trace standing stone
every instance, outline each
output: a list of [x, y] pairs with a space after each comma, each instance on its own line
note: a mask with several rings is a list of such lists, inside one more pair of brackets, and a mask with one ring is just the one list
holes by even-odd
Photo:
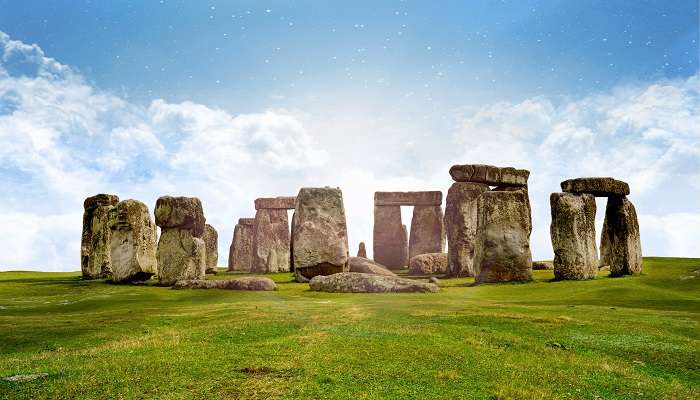
[[455, 277], [460, 276], [474, 276], [474, 268], [473, 264], [478, 213], [478, 200], [482, 193], [489, 191], [489, 186], [481, 183], [455, 182], [450, 188], [447, 195], [445, 213], [445, 223], [448, 245], [448, 274]]
[[205, 222], [201, 201], [197, 198], [163, 196], [157, 200], [155, 211], [156, 223], [161, 229], [161, 234], [158, 242], [157, 255], [159, 280], [162, 285], [171, 285], [180, 280], [193, 280], [205, 278], [205, 263], [206, 253], [204, 241], [200, 238], [203, 234]]
[[109, 225], [109, 214], [111, 209], [119, 203], [119, 199], [116, 195], [104, 194], [100, 194], [86, 198], [84, 204], [83, 224], [81, 242], [81, 265], [82, 277], [85, 279], [93, 279], [108, 276], [111, 272], [110, 250], [111, 232]]
[[328, 275], [348, 271], [348, 261], [349, 257], [346, 220], [341, 189], [325, 187], [326, 188], [301, 188], [296, 200], [294, 230], [292, 234], [294, 243], [293, 254], [295, 274], [298, 280], [307, 280], [319, 275]]
[[642, 256], [639, 227], [635, 207], [626, 197], [618, 196], [612, 196], [608, 198], [601, 238], [601, 265], [610, 265], [610, 276], [633, 275], [640, 274], [642, 270]]
[[156, 243], [156, 226], [150, 217], [148, 207], [142, 202], [130, 199], [122, 201], [112, 210], [111, 223], [111, 257], [112, 281], [116, 283], [147, 280], [157, 272]]
[[218, 270], [218, 234], [214, 227], [208, 224], [205, 224], [204, 230], [202, 238], [205, 244], [205, 249], [206, 253], [205, 262], [206, 268], [205, 272], [208, 274], [217, 274]]
[[364, 242], [360, 242], [359, 245], [357, 255], [357, 257], [367, 258], [367, 256], [365, 244]]
[[596, 277], [598, 270], [598, 265], [595, 232], [595, 220], [596, 208], [595, 197], [589, 194], [552, 193], [550, 197], [551, 213], [551, 220], [550, 233], [555, 257], [553, 263], [555, 279], [560, 280], [575, 280], [592, 279]]
[[252, 218], [240, 218], [234, 229], [233, 238], [230, 247], [228, 263], [228, 271], [237, 271], [250, 272], [252, 263], [252, 256], [255, 220]]
[[[294, 263], [293, 250], [294, 246], [293, 237], [291, 234], [294, 230], [295, 222], [295, 212], [292, 212], [292, 217], [290, 225], [290, 244], [289, 258], [290, 264], [289, 268], [290, 272], [294, 272]], [[295, 201], [296, 203], [296, 198]]]
[[257, 209], [255, 219], [255, 232], [253, 242], [252, 272], [259, 273], [265, 273], [284, 272], [289, 271], [290, 265], [290, 236], [287, 212], [287, 209]]
[[399, 205], [394, 206], [374, 206], [373, 248], [374, 260], [380, 264], [395, 269], [401, 268], [407, 265], [408, 261], [408, 243], [404, 226], [401, 221], [401, 210]]
[[525, 191], [489, 191], [484, 193], [479, 197], [478, 206], [478, 219], [475, 246], [474, 267], [475, 269], [476, 283], [516, 281], [530, 280], [532, 276], [532, 259], [529, 240], [532, 226], [529, 211], [529, 200]]
[[432, 253], [440, 253], [444, 252], [445, 242], [444, 216], [441, 206], [430, 206], [418, 205], [414, 207], [411, 224], [409, 246], [409, 259], [417, 255]]

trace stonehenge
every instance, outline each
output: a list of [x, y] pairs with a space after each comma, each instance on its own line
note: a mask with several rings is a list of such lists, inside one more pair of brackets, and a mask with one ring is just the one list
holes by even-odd
[[216, 274], [218, 271], [217, 267], [218, 265], [218, 234], [214, 227], [208, 224], [205, 224], [204, 231], [202, 237], [203, 242], [204, 240], [206, 253], [205, 256], [205, 274]]
[[448, 255], [444, 253], [428, 253], [414, 256], [409, 261], [409, 269], [408, 271], [409, 275], [421, 275], [444, 274], [448, 272]]
[[348, 245], [347, 228], [342, 193], [339, 188], [323, 187], [325, 188], [301, 188], [297, 196], [294, 216], [295, 220], [292, 234], [293, 240], [293, 250], [292, 254], [294, 273], [298, 281], [305, 281], [319, 275], [328, 275], [348, 271], [349, 250]]
[[233, 238], [229, 250], [228, 267], [228, 271], [233, 271], [250, 272], [252, 264], [253, 241], [255, 225], [255, 218], [240, 218], [234, 229]]
[[[409, 258], [416, 255], [443, 251], [445, 244], [445, 230], [441, 205], [442, 201], [442, 191], [424, 191], [422, 192], [375, 192], [374, 204], [373, 252], [375, 261], [390, 268], [401, 268], [407, 266]], [[409, 238], [407, 241], [406, 229], [401, 220], [401, 206], [414, 206]]]
[[357, 257], [367, 258], [366, 247], [364, 242], [360, 242], [358, 248]]
[[[554, 264], [555, 278], [560, 279], [589, 279], [597, 276], [597, 267], [609, 267], [610, 276], [633, 275], [641, 273], [642, 267], [642, 259], [639, 227], [635, 208], [626, 196], [630, 193], [629, 184], [610, 177], [586, 177], [566, 180], [560, 183], [563, 193], [552, 193], [551, 198], [552, 223], [550, 228], [555, 255]], [[607, 197], [607, 202], [600, 246], [600, 261], [598, 261], [595, 245], [595, 228], [594, 221], [596, 208], [594, 197]]]
[[288, 221], [287, 210], [295, 208], [295, 197], [277, 197], [275, 198], [259, 198], [255, 200], [256, 215], [253, 235], [251, 272], [260, 273], [285, 272], [290, 270], [290, 230]]
[[196, 198], [163, 196], [157, 200], [155, 210], [156, 223], [161, 229], [161, 234], [158, 242], [157, 251], [158, 276], [161, 285], [169, 286], [180, 280], [196, 280], [205, 278], [205, 261], [206, 255], [205, 244], [201, 237], [204, 232], [205, 218], [200, 200]]
[[130, 199], [119, 202], [111, 211], [110, 221], [111, 239], [110, 245], [112, 281], [116, 283], [139, 281], [145, 281], [157, 273], [157, 260], [156, 255], [157, 239], [156, 226], [150, 217], [148, 207], [142, 202]]
[[109, 223], [109, 216], [112, 209], [116, 206], [119, 201], [118, 196], [109, 194], [97, 194], [97, 195], [86, 198], [84, 202], [83, 224], [82, 228], [81, 247], [81, 270], [83, 279], [96, 279], [106, 277], [111, 274], [111, 252], [110, 248], [111, 240], [111, 231]]
[[454, 182], [448, 191], [445, 212], [445, 225], [448, 243], [448, 274], [453, 277], [466, 276], [474, 276], [473, 260], [474, 256], [474, 245], [476, 234], [478, 212], [478, 200], [482, 193], [490, 190], [489, 186], [481, 183], [463, 182]]

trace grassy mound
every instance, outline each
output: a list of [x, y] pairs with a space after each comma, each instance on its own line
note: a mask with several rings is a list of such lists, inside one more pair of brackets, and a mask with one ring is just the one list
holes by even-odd
[[[607, 278], [603, 273], [597, 280], [578, 282], [551, 282], [553, 271], [535, 271], [535, 281], [527, 284], [506, 284], [469, 287], [473, 279], [443, 280], [438, 294], [338, 294], [310, 292], [307, 284], [293, 283], [291, 274], [270, 275], [280, 286], [276, 292], [241, 292], [217, 290], [175, 290], [152, 286], [111, 285], [101, 281], [82, 281], [76, 273], [0, 272], [0, 377], [39, 374], [37, 379], [0, 380], [0, 398], [210, 398], [493, 398], [497, 399], [592, 398], [700, 398], [700, 259], [645, 258], [642, 277]], [[220, 272], [214, 279], [226, 279], [234, 275]]]

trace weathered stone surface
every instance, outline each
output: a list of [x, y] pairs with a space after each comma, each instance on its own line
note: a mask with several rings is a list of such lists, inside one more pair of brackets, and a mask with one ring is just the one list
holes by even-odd
[[181, 280], [176, 282], [173, 287], [175, 289], [183, 289], [187, 288], [196, 289], [214, 289], [237, 290], [260, 291], [272, 291], [277, 290], [277, 286], [273, 280], [265, 277], [241, 277], [236, 279], [226, 280]]
[[293, 212], [291, 221], [290, 226], [290, 241], [289, 262], [289, 270], [294, 273], [294, 259], [293, 255], [294, 243], [293, 239], [294, 239], [291, 233], [294, 232], [296, 221], [295, 214], [297, 213]]
[[253, 252], [254, 226], [254, 219], [250, 218], [241, 218], [234, 229], [233, 238], [229, 250], [228, 271], [242, 271], [247, 272], [251, 271]]
[[349, 272], [354, 272], [381, 275], [392, 276], [397, 275], [391, 271], [384, 266], [366, 258], [360, 257], [349, 257], [348, 265], [349, 267]]
[[[101, 207], [106, 207], [97, 213], [99, 218], [104, 218], [108, 216], [109, 210], [119, 202], [119, 198], [115, 195], [105, 194], [99, 194], [85, 199], [81, 241], [81, 269], [83, 278], [88, 279], [99, 278], [106, 274], [109, 274], [109, 262], [107, 262], [106, 268], [103, 268], [104, 264], [104, 260], [90, 260], [93, 246], [93, 221], [96, 208]], [[106, 235], [110, 234], [108, 225], [99, 223], [100, 228], [103, 226], [107, 230]], [[109, 237], [108, 236], [105, 251], [109, 255]], [[101, 237], [97, 239], [97, 243], [102, 243], [105, 238]], [[97, 235], [103, 236], [102, 232]]]
[[596, 277], [598, 270], [598, 264], [595, 231], [595, 220], [596, 208], [595, 197], [589, 194], [553, 193], [550, 195], [551, 215], [550, 233], [555, 257], [553, 263], [555, 278], [559, 280], [575, 280], [592, 279]]
[[290, 236], [288, 218], [286, 209], [259, 209], [256, 213], [255, 231], [253, 241], [252, 271], [258, 273], [269, 273], [289, 271], [290, 265]]
[[529, 211], [529, 199], [524, 191], [489, 191], [484, 193], [479, 197], [478, 210], [478, 220], [475, 246], [474, 269], [477, 283], [514, 281], [530, 280], [532, 275], [532, 260], [529, 239], [532, 228]]
[[295, 273], [307, 279], [320, 275], [329, 275], [334, 273], [347, 271], [349, 257], [346, 220], [342, 194], [340, 188], [302, 188], [297, 195], [294, 230], [292, 234], [294, 244], [293, 251], [294, 269]]
[[448, 273], [448, 255], [445, 253], [428, 253], [414, 256], [409, 261], [409, 275], [421, 275], [444, 274]]
[[294, 209], [295, 205], [296, 198], [293, 196], [287, 196], [285, 197], [263, 198], [259, 198], [255, 200], [255, 210], [266, 209]]
[[364, 242], [360, 242], [359, 245], [357, 255], [357, 257], [367, 258], [366, 247]]
[[610, 177], [585, 177], [583, 178], [579, 178], [567, 180], [561, 182], [561, 187], [564, 192], [575, 193], [586, 193], [591, 194], [597, 197], [620, 196], [624, 196], [629, 195], [630, 191], [629, 185], [626, 182], [620, 181]]
[[204, 231], [205, 219], [201, 202], [198, 198], [190, 197], [182, 197], [162, 196], [156, 201], [155, 216], [156, 225], [162, 228], [175, 228], [192, 230], [194, 237], [201, 237]]
[[193, 236], [193, 232], [188, 229], [169, 228], [162, 230], [158, 243], [157, 254], [159, 282], [163, 285], [171, 285], [180, 280], [196, 280], [205, 278], [205, 261], [206, 253], [204, 241], [200, 238]]
[[467, 165], [455, 165], [451, 167], [449, 172], [452, 178], [457, 182], [470, 182], [481, 183], [493, 186], [526, 186], [530, 171], [522, 169], [517, 169], [510, 167], [498, 167], [489, 165], [475, 164], [469, 164]]
[[601, 238], [601, 260], [600, 265], [610, 265], [610, 276], [633, 275], [640, 274], [642, 270], [642, 257], [639, 226], [634, 205], [625, 197], [612, 196], [608, 198]]
[[442, 203], [442, 192], [438, 191], [419, 191], [417, 192], [375, 192], [374, 198], [375, 206], [402, 206], [417, 206], [422, 205], [429, 206], [433, 205], [439, 207]]
[[481, 183], [461, 182], [454, 182], [447, 193], [445, 216], [445, 226], [447, 235], [449, 264], [448, 271], [449, 276], [474, 276], [474, 248], [477, 228], [478, 210], [478, 200], [482, 193], [489, 191], [489, 186]]
[[111, 212], [110, 220], [111, 238], [110, 246], [111, 252], [111, 280], [116, 283], [148, 280], [157, 273], [157, 260], [156, 256], [157, 240], [156, 226], [151, 219], [147, 205], [139, 201], [130, 199], [120, 202]]
[[310, 284], [311, 290], [327, 292], [350, 293], [374, 293], [397, 292], [437, 292], [439, 289], [435, 284], [422, 282], [400, 277], [368, 274], [351, 272], [344, 272], [326, 276], [317, 276], [310, 280]]
[[205, 249], [206, 253], [205, 262], [206, 267], [205, 272], [208, 274], [216, 274], [218, 271], [218, 234], [214, 227], [208, 224], [205, 224], [204, 231], [202, 238], [205, 244]]
[[532, 265], [532, 269], [535, 270], [553, 270], [554, 268], [553, 263], [548, 261], [533, 261]]
[[401, 211], [400, 206], [374, 206], [374, 213], [373, 244], [373, 257], [375, 261], [392, 269], [402, 268], [408, 264], [408, 240], [404, 227], [401, 222]]
[[443, 253], [445, 246], [445, 242], [444, 215], [441, 206], [415, 206], [413, 210], [413, 214], [411, 222], [409, 245], [409, 259], [419, 254], [434, 253]]
[[82, 274], [87, 279], [102, 278], [110, 276], [112, 272], [111, 265], [111, 251], [110, 247], [111, 239], [110, 221], [111, 211], [115, 208], [112, 206], [97, 206], [91, 210], [91, 218], [89, 254], [87, 272]]

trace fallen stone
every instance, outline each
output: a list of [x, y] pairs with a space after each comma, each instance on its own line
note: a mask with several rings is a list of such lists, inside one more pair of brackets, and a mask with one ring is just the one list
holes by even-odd
[[[109, 231], [108, 220], [109, 212], [119, 201], [118, 196], [109, 194], [100, 194], [85, 198], [81, 242], [81, 270], [83, 279], [95, 279], [110, 275], [109, 244], [111, 232]], [[95, 228], [98, 230], [93, 240], [93, 220], [97, 220]], [[92, 260], [90, 256], [96, 254]], [[94, 251], [96, 245], [98, 248]], [[101, 208], [98, 212], [97, 208]]]
[[487, 191], [480, 196], [478, 205], [479, 213], [475, 246], [474, 269], [477, 283], [516, 281], [526, 281], [532, 279], [532, 260], [529, 239], [532, 227], [530, 218], [528, 197], [524, 191]]
[[375, 192], [374, 199], [375, 206], [440, 206], [442, 203], [442, 192], [438, 191], [421, 191], [417, 192]]
[[445, 253], [430, 253], [426, 254], [422, 254], [412, 257], [409, 262], [409, 275], [422, 275], [445, 274], [448, 272], [448, 255]]
[[27, 382], [47, 377], [50, 375], [47, 373], [37, 373], [33, 374], [20, 374], [11, 376], [3, 377], [2, 379], [9, 382]]
[[397, 269], [405, 267], [408, 263], [408, 239], [403, 225], [401, 221], [401, 211], [400, 206], [374, 206], [374, 213], [373, 242], [373, 257], [375, 261], [392, 269]]
[[447, 236], [449, 264], [448, 273], [452, 277], [467, 276], [474, 276], [474, 246], [477, 228], [478, 208], [478, 200], [482, 193], [489, 191], [489, 186], [482, 183], [454, 182], [447, 193], [445, 216], [445, 227]]
[[282, 209], [286, 210], [290, 209], [294, 209], [295, 205], [296, 198], [293, 196], [288, 196], [286, 197], [262, 198], [255, 199], [255, 207], [256, 211], [262, 209]]
[[110, 219], [111, 237], [110, 247], [111, 251], [111, 257], [112, 281], [116, 283], [140, 281], [144, 281], [149, 279], [158, 272], [156, 252], [157, 251], [156, 226], [152, 220], [147, 206], [140, 201], [128, 199], [121, 202], [114, 208]]
[[414, 207], [411, 223], [409, 246], [409, 259], [420, 254], [435, 253], [440, 253], [444, 252], [446, 238], [444, 224], [444, 215], [441, 206], [424, 206], [420, 205]]
[[360, 257], [349, 257], [348, 265], [349, 267], [349, 272], [353, 272], [373, 274], [380, 275], [393, 276], [397, 275], [384, 266], [366, 258]]
[[255, 230], [253, 240], [252, 264], [251, 271], [257, 273], [268, 273], [285, 272], [289, 271], [290, 265], [290, 235], [287, 210], [283, 209], [260, 209], [256, 211], [255, 224]]
[[553, 270], [554, 268], [553, 263], [548, 261], [533, 261], [532, 265], [532, 269], [535, 270]]
[[598, 272], [598, 263], [595, 232], [595, 220], [596, 208], [595, 197], [589, 194], [553, 193], [550, 195], [551, 215], [550, 233], [555, 257], [553, 263], [555, 279], [560, 280], [577, 280], [592, 279], [596, 277]]
[[363, 273], [346, 272], [325, 276], [317, 276], [311, 279], [310, 284], [311, 290], [327, 292], [348, 293], [375, 293], [398, 292], [436, 292], [440, 290], [435, 284], [416, 281], [410, 279], [393, 276], [376, 275]]
[[204, 231], [202, 237], [205, 244], [206, 257], [205, 260], [205, 267], [206, 265], [205, 273], [210, 274], [217, 274], [218, 270], [218, 234], [214, 227], [208, 224], [205, 224]]
[[359, 245], [357, 255], [357, 257], [367, 258], [367, 256], [365, 244], [364, 242], [360, 242]]
[[173, 286], [174, 289], [182, 289], [186, 288], [195, 289], [217, 289], [236, 290], [259, 291], [273, 291], [278, 289], [276, 283], [271, 279], [264, 277], [241, 277], [236, 279], [226, 280], [178, 280]]
[[629, 185], [626, 182], [620, 181], [610, 177], [586, 177], [567, 180], [561, 182], [561, 187], [563, 192], [576, 193], [587, 193], [597, 197], [620, 196], [624, 196], [629, 195], [630, 191]]
[[642, 256], [639, 227], [635, 207], [626, 197], [613, 196], [608, 198], [601, 236], [601, 256], [600, 265], [610, 265], [610, 276], [633, 275], [642, 273]]
[[233, 238], [229, 250], [228, 271], [237, 271], [250, 272], [252, 264], [254, 229], [255, 224], [253, 218], [240, 218], [234, 229]]
[[342, 193], [339, 188], [324, 187], [326, 188], [302, 188], [297, 195], [293, 236], [293, 257], [295, 273], [308, 279], [312, 278], [318, 275], [328, 275], [348, 270], [348, 261], [349, 257], [346, 221]]
[[440, 282], [440, 280], [436, 277], [433, 276], [428, 279], [429, 283], [434, 283], [432, 284], [438, 285]]
[[467, 165], [455, 165], [451, 167], [449, 172], [454, 181], [459, 182], [466, 182], [481, 183], [493, 186], [526, 186], [530, 171], [522, 169], [517, 169], [510, 167], [498, 167], [489, 165], [475, 164], [469, 164]]
[[205, 261], [206, 253], [204, 241], [200, 238], [193, 236], [192, 230], [184, 229], [170, 228], [172, 229], [163, 229], [159, 239], [157, 251], [158, 273], [159, 280], [161, 285], [169, 286], [180, 280], [196, 280], [205, 279]]
[[204, 231], [205, 219], [201, 202], [198, 198], [190, 197], [182, 197], [162, 196], [156, 201], [155, 216], [156, 225], [162, 228], [169, 228], [186, 229], [191, 230], [194, 236], [200, 238]]

